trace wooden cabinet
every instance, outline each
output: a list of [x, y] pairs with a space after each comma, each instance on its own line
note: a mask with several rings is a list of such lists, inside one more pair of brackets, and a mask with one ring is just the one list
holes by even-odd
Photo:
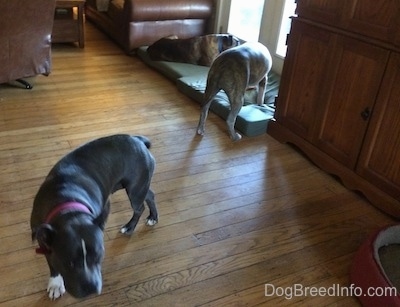
[[[289, 129], [295, 131], [300, 136], [310, 141], [313, 139], [313, 126], [318, 106], [324, 97], [324, 93], [320, 89], [326, 84], [326, 80], [328, 76], [325, 72], [327, 68], [329, 60], [329, 54], [333, 44], [332, 36], [324, 31], [306, 24], [301, 23], [294, 20], [290, 37], [290, 41], [288, 51], [283, 69], [283, 76], [287, 76], [288, 80], [296, 80], [296, 82], [280, 82], [279, 105], [275, 113], [275, 118]], [[301, 59], [313, 59], [310, 61], [305, 61]], [[298, 103], [289, 103], [294, 100]]]
[[400, 14], [400, 2], [397, 0], [373, 1], [369, 0], [350, 0], [347, 5], [349, 5], [344, 12], [344, 27], [354, 32], [370, 37], [392, 43], [399, 29], [399, 25], [398, 21]]
[[[322, 30], [317, 27], [306, 24], [300, 21], [293, 20], [293, 30], [290, 36], [288, 53], [283, 75], [297, 82], [281, 82], [281, 88], [275, 118], [302, 137], [311, 142], [337, 160], [351, 168], [355, 166], [368, 122], [369, 117], [372, 112], [388, 57], [389, 51], [354, 39]], [[311, 61], [302, 61], [307, 58]]]
[[343, 22], [344, 12], [348, 10], [349, 4], [354, 0], [334, 0], [336, 1], [328, 0], [296, 0], [297, 6], [296, 13], [300, 16], [307, 19], [317, 21], [326, 24], [339, 26], [343, 26]]
[[84, 41], [85, 43], [84, 34], [85, 29], [84, 24], [84, 10], [85, 0], [56, 0], [56, 6], [55, 15], [52, 34], [52, 42], [57, 43], [78, 42], [80, 48], [84, 48]]
[[347, 167], [354, 168], [356, 164], [370, 117], [373, 111], [376, 97], [380, 87], [380, 82], [383, 76], [389, 52], [381, 48], [367, 44], [351, 38], [335, 35], [335, 43], [331, 50], [331, 62], [323, 74], [327, 75], [326, 79], [327, 85], [322, 94], [318, 109], [319, 113], [316, 119], [313, 143], [323, 151]]
[[400, 2], [397, 0], [376, 1], [370, 0], [297, 0], [297, 14], [303, 18], [336, 27], [348, 31], [390, 43], [395, 42], [400, 43], [400, 33], [399, 35], [400, 25], [399, 19], [400, 13]]
[[382, 82], [382, 87], [378, 97], [374, 111], [365, 139], [357, 168], [358, 173], [387, 193], [400, 201], [400, 54], [393, 52], [387, 66], [387, 71]]
[[[339, 177], [345, 185], [352, 189], [360, 191], [376, 206], [395, 216], [400, 217], [400, 53], [394, 41], [390, 44], [375, 39], [376, 34], [394, 35], [389, 29], [393, 24], [384, 22], [380, 15], [376, 17], [376, 27], [371, 29], [372, 33], [366, 33], [361, 26], [355, 26], [355, 15], [359, 21], [370, 14], [368, 10], [374, 2], [365, 0], [346, 1], [347, 5], [351, 2], [353, 15], [341, 11], [340, 1], [307, 0], [299, 2], [298, 12], [299, 17], [294, 18], [288, 41], [288, 51], [284, 65], [274, 119], [268, 126], [268, 133], [280, 141], [293, 143], [302, 150], [321, 168]], [[334, 27], [320, 21], [326, 21], [329, 15], [326, 11], [342, 21], [340, 25]], [[388, 1], [386, 5], [382, 4], [382, 14], [389, 14], [384, 8], [397, 9], [397, 1]], [[344, 31], [350, 23], [354, 26], [348, 32]], [[316, 17], [320, 12], [322, 17]]]

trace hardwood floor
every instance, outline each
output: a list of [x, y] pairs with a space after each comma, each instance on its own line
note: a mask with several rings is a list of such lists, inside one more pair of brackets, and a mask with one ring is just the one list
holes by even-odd
[[[286, 288], [299, 284], [318, 287], [349, 286], [348, 272], [353, 255], [363, 240], [375, 229], [395, 222], [363, 199], [317, 168], [292, 147], [279, 143], [267, 135], [251, 138], [244, 137], [239, 143], [230, 143], [223, 120], [213, 114], [209, 115], [204, 138], [195, 135], [199, 112], [199, 105], [180, 93], [172, 83], [134, 57], [125, 56], [120, 49], [88, 23], [84, 50], [71, 45], [55, 45], [53, 52], [53, 73], [48, 77], [40, 76], [30, 79], [34, 86], [33, 91], [0, 84], [0, 302], [0, 306], [263, 306], [271, 305], [358, 306], [357, 298], [333, 296], [301, 296], [290, 299], [276, 295], [265, 296], [265, 284]], [[48, 270], [44, 257], [34, 253], [36, 243], [31, 242], [29, 222], [33, 196], [51, 167], [60, 157], [80, 144], [97, 137], [121, 132], [147, 135], [153, 142], [152, 152], [158, 162], [152, 186], [156, 194], [160, 217], [159, 223], [153, 228], [147, 228], [142, 220], [131, 237], [122, 236], [117, 230], [130, 218], [131, 213], [126, 195], [121, 190], [112, 196], [111, 212], [105, 232], [106, 256], [103, 265], [103, 294], [78, 301], [67, 294], [56, 302], [50, 302], [46, 293]]]

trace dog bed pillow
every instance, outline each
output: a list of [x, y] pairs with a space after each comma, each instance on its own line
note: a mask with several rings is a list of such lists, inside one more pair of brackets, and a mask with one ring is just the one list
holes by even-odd
[[[138, 49], [137, 54], [145, 63], [176, 83], [177, 87], [180, 91], [194, 100], [201, 103], [203, 99], [209, 67], [184, 63], [161, 61], [152, 61], [147, 53], [147, 47], [142, 47]], [[257, 94], [255, 90], [246, 91], [244, 105], [238, 115], [235, 126], [243, 135], [251, 137], [266, 133], [267, 127], [269, 120], [273, 118], [275, 97], [277, 96], [279, 87], [279, 76], [272, 72], [270, 72], [263, 106], [259, 106], [255, 103]], [[226, 120], [230, 109], [229, 101], [225, 93], [221, 90], [214, 99], [209, 110]]]
[[[255, 104], [257, 92], [255, 89], [246, 91], [244, 99], [244, 104], [239, 113], [236, 120], [235, 127], [237, 129], [243, 134], [247, 136], [255, 136], [260, 135], [266, 132], [267, 127], [269, 120], [273, 118], [274, 112], [274, 107], [266, 104], [259, 106]], [[176, 83], [179, 90], [194, 100], [200, 103], [202, 102], [206, 86], [207, 73], [202, 75], [198, 75], [182, 77], [177, 80]], [[210, 107], [211, 111], [223, 119], [226, 119], [230, 110], [230, 104], [227, 95], [221, 90], [215, 97]]]
[[350, 279], [352, 284], [354, 284], [354, 295], [356, 295], [364, 306], [400, 306], [400, 295], [399, 297], [400, 284], [400, 225], [396, 225], [386, 227], [375, 232], [364, 242], [356, 253], [351, 266]]

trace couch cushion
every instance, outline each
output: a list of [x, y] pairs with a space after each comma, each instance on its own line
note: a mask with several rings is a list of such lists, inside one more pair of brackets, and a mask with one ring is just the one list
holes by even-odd
[[190, 0], [131, 0], [126, 4], [133, 7], [129, 8], [130, 18], [131, 21], [154, 21], [163, 20], [186, 19], [205, 19], [211, 17], [213, 5], [213, 0], [198, 0], [194, 1]]

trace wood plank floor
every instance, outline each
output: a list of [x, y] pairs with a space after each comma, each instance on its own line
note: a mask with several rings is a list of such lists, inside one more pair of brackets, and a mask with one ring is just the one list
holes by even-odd
[[[226, 133], [224, 121], [210, 113], [204, 137], [194, 136], [200, 110], [196, 103], [179, 92], [171, 82], [148, 67], [135, 57], [129, 57], [91, 25], [87, 24], [86, 46], [83, 50], [71, 45], [55, 45], [53, 52], [53, 73], [48, 77], [40, 76], [30, 79], [34, 86], [32, 91], [6, 85], [0, 85], [0, 306], [265, 306], [269, 305], [340, 306], [359, 306], [355, 297], [295, 297], [291, 299], [276, 295], [264, 296], [265, 283], [285, 288], [298, 284], [318, 287], [349, 286], [348, 272], [353, 255], [363, 240], [375, 229], [394, 222], [391, 218], [380, 212], [357, 194], [347, 190], [333, 178], [320, 170], [290, 146], [279, 143], [267, 135], [251, 138], [244, 137], [240, 143], [231, 143]], [[112, 210], [105, 232], [106, 256], [103, 265], [103, 294], [78, 301], [68, 294], [55, 302], [49, 302], [46, 291], [48, 272], [44, 257], [34, 254], [35, 243], [31, 243], [29, 221], [33, 197], [51, 166], [63, 155], [83, 142], [112, 133], [144, 134], [153, 141], [152, 152], [158, 162], [152, 185], [156, 195], [161, 221], [153, 228], [147, 228], [142, 220], [131, 237], [120, 235], [117, 230], [130, 218], [131, 213], [126, 195], [120, 191], [112, 196]]]

